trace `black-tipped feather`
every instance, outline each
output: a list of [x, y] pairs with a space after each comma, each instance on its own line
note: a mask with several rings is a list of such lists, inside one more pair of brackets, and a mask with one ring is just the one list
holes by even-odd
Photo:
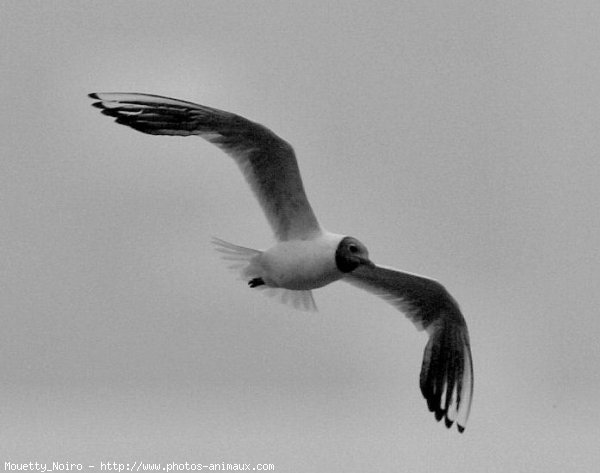
[[278, 239], [287, 240], [294, 238], [306, 239], [322, 231], [306, 197], [292, 147], [267, 128], [235, 114], [197, 104], [159, 96], [135, 93], [93, 93], [88, 96], [98, 101], [92, 105], [101, 109], [103, 114], [115, 118], [117, 123], [147, 134], [183, 136], [197, 135], [216, 145], [235, 159], [259, 201]]
[[[464, 409], [462, 395], [464, 383], [466, 365], [471, 366], [471, 362], [465, 356], [465, 351], [470, 358], [470, 349], [461, 332], [457, 332], [448, 327], [438, 327], [431, 335], [425, 350], [420, 380], [420, 385], [423, 396], [427, 399], [428, 407], [438, 421], [444, 418], [446, 426], [450, 427], [456, 419], [450, 417], [454, 408], [457, 412]], [[465, 427], [457, 424], [461, 432]], [[471, 374], [468, 379], [473, 379]], [[465, 402], [471, 402], [468, 398]]]

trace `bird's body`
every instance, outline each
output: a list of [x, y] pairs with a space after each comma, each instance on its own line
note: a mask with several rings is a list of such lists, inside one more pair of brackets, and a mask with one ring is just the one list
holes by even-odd
[[276, 244], [265, 250], [255, 250], [216, 239], [214, 243], [226, 259], [231, 260], [251, 288], [266, 289], [299, 308], [316, 309], [311, 291], [341, 279], [377, 295], [403, 312], [420, 330], [425, 329], [430, 337], [424, 352], [420, 378], [421, 390], [437, 420], [444, 418], [447, 428], [456, 422], [459, 432], [463, 431], [470, 412], [473, 388], [473, 371], [468, 330], [458, 305], [442, 285], [434, 280], [374, 264], [370, 259], [366, 247], [355, 238], [326, 231], [318, 222], [305, 194], [293, 148], [266, 127], [235, 114], [193, 103], [165, 97], [134, 93], [89, 94], [97, 101], [93, 105], [101, 109], [103, 114], [115, 117], [117, 122], [144, 133], [158, 135], [199, 136], [219, 147], [235, 160], [257, 198], [277, 238]]
[[309, 240], [302, 240], [298, 239], [280, 242], [263, 252], [257, 257], [256, 264], [261, 272], [261, 276], [267, 286], [295, 290], [310, 290], [319, 288], [342, 278], [343, 274], [336, 265], [335, 258], [336, 249], [344, 236], [326, 232], [324, 232]]

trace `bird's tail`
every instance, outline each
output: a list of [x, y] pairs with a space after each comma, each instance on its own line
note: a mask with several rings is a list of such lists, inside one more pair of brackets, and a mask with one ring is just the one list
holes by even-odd
[[213, 237], [212, 242], [216, 247], [216, 251], [222, 254], [222, 258], [231, 262], [228, 268], [240, 271], [240, 276], [245, 279], [250, 279], [256, 277], [260, 277], [260, 275], [256, 273], [256, 269], [252, 263], [255, 257], [263, 253], [261, 251], [237, 245], [231, 243], [215, 237]]
[[[216, 247], [216, 251], [222, 254], [223, 259], [231, 262], [228, 267], [233, 270], [236, 270], [240, 275], [240, 279], [247, 281], [256, 278], [261, 278], [260, 267], [255, 258], [263, 253], [262, 251], [236, 245], [213, 236], [212, 242]], [[264, 285], [257, 285], [256, 288], [262, 290], [264, 294], [278, 299], [283, 303], [291, 305], [297, 309], [309, 311], [316, 311], [317, 309], [311, 290], [292, 290]]]

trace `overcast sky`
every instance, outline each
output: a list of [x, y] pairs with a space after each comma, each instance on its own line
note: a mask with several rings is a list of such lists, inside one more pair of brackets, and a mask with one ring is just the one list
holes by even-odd
[[[590, 471], [599, 464], [600, 326], [600, 4], [596, 2], [446, 1], [150, 2], [2, 1], [0, 21], [2, 127], [0, 187], [0, 462], [68, 461], [99, 465], [100, 461], [273, 463], [279, 472], [443, 471], [447, 472]], [[249, 289], [209, 245], [211, 235], [256, 249], [270, 246], [274, 239], [256, 201], [230, 158], [198, 138], [151, 137], [114, 124], [91, 107], [87, 92], [145, 92], [175, 97], [235, 112], [270, 127], [295, 147], [308, 196], [323, 226], [365, 242], [374, 261], [439, 279], [460, 303], [470, 330], [475, 371], [475, 395], [470, 421], [463, 436], [436, 423], [419, 391], [418, 378], [425, 339], [401, 314], [369, 294], [341, 282], [315, 292], [319, 313], [299, 312]]]

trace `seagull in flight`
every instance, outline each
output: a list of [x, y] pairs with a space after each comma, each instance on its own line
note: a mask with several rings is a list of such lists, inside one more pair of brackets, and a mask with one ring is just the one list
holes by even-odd
[[425, 330], [429, 337], [424, 352], [420, 375], [420, 388], [430, 411], [449, 428], [455, 423], [459, 432], [463, 433], [470, 411], [473, 392], [473, 369], [468, 330], [458, 304], [442, 285], [435, 280], [376, 264], [370, 260], [367, 248], [355, 237], [328, 232], [320, 225], [306, 196], [293, 147], [264, 126], [232, 113], [185, 101], [160, 96], [137, 93], [93, 93], [88, 96], [96, 101], [92, 104], [120, 124], [128, 126], [140, 132], [154, 135], [199, 136], [220, 148], [236, 162], [259, 202], [276, 237], [276, 244], [265, 250], [255, 250], [214, 238], [217, 249], [238, 269], [250, 288], [262, 289], [301, 309], [316, 310], [311, 291], [336, 281], [341, 280], [375, 294], [405, 314], [419, 330]]

